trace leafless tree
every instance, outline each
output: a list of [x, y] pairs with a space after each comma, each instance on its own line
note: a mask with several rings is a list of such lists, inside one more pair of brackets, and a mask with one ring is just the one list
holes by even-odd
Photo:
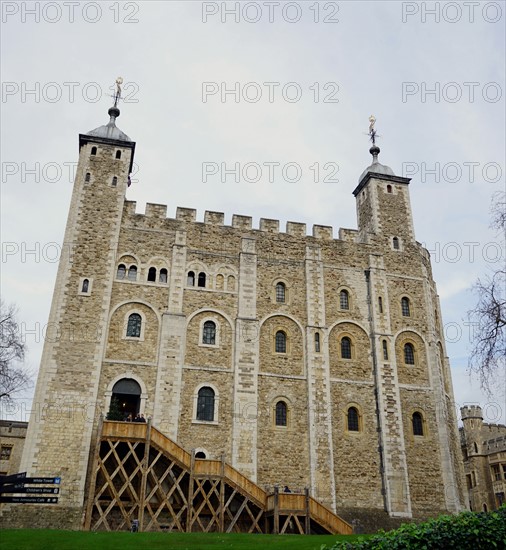
[[[475, 329], [472, 341], [472, 348], [469, 363], [471, 371], [478, 374], [482, 388], [491, 395], [491, 384], [499, 377], [504, 376], [506, 369], [506, 266], [503, 257], [497, 268], [491, 275], [487, 275], [482, 279], [478, 279], [473, 288], [478, 299], [475, 308], [468, 313], [475, 324]], [[506, 195], [503, 191], [493, 195], [491, 227], [495, 229], [504, 246], [506, 223]]]
[[10, 403], [13, 399], [13, 395], [22, 390], [27, 389], [32, 385], [32, 380], [30, 374], [25, 367], [23, 363], [26, 350], [26, 344], [22, 341], [16, 318], [17, 311], [14, 305], [7, 306], [4, 302], [0, 300], [0, 400]]

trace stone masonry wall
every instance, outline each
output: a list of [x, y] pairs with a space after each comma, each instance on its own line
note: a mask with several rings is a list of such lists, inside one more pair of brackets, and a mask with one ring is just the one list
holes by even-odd
[[[73, 262], [61, 263], [51, 317], [58, 327], [78, 321], [95, 326], [95, 339], [46, 346], [37, 394], [39, 401], [70, 400], [97, 403], [97, 409], [106, 409], [114, 383], [123, 377], [136, 379], [142, 388], [141, 407], [156, 425], [188, 449], [203, 450], [210, 459], [222, 456], [263, 486], [309, 487], [312, 495], [349, 515], [355, 510], [376, 510], [379, 519], [386, 512], [403, 517], [430, 515], [448, 508], [444, 486], [445, 480], [461, 483], [451, 461], [457, 461], [454, 441], [448, 448], [446, 434], [455, 432], [454, 417], [444, 416], [445, 432], [441, 432], [437, 401], [450, 390], [443, 348], [435, 354], [437, 295], [428, 297], [427, 277], [431, 267], [425, 252], [414, 240], [407, 183], [392, 182], [392, 193], [387, 192], [388, 179], [371, 178], [358, 195], [359, 231], [340, 230], [341, 239], [334, 239], [331, 227], [314, 225], [309, 237], [304, 224], [290, 222], [282, 233], [277, 220], [260, 219], [259, 228], [253, 230], [251, 217], [233, 215], [232, 226], [225, 226], [223, 213], [206, 211], [203, 222], [197, 222], [195, 210], [178, 208], [175, 219], [167, 218], [167, 207], [148, 203], [144, 214], [135, 213], [135, 203], [123, 201], [129, 158], [127, 149], [120, 163], [114, 159], [115, 148], [100, 147], [98, 157], [90, 160], [88, 149], [82, 149], [66, 238], [79, 246]], [[66, 482], [77, 484], [79, 497], [61, 499], [64, 507], [81, 504], [94, 416], [62, 418], [32, 426], [25, 462], [37, 474], [62, 474]], [[214, 420], [196, 420], [197, 390], [206, 385], [216, 391]], [[128, 316], [137, 312], [143, 320], [140, 337], [126, 336]], [[280, 398], [288, 405], [287, 426], [276, 426], [275, 405]], [[203, 343], [203, 323], [209, 319], [217, 324], [216, 343]], [[423, 412], [425, 436], [412, 436], [412, 412]], [[347, 412], [352, 405], [359, 412], [359, 430], [348, 429]], [[415, 365], [405, 364], [403, 345], [409, 341], [415, 348]], [[278, 330], [287, 334], [287, 352], [276, 351], [275, 340]], [[342, 357], [341, 338], [351, 339], [351, 359]], [[84, 276], [92, 282], [91, 293], [78, 292]], [[276, 299], [276, 283], [285, 284], [285, 301]], [[401, 298], [409, 298], [410, 316], [402, 315]], [[342, 307], [340, 291], [348, 292], [349, 307]], [[118, 280], [118, 266], [126, 266], [126, 277]], [[108, 185], [114, 174], [119, 178], [117, 188]], [[84, 174], [91, 170], [91, 184], [84, 184]], [[393, 249], [393, 236], [400, 238], [400, 249]], [[53, 472], [56, 456], [62, 467]]]

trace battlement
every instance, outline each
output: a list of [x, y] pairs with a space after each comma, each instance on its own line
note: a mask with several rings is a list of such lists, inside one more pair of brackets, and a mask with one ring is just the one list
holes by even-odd
[[491, 439], [484, 442], [484, 446], [487, 452], [490, 453], [501, 452], [506, 451], [506, 435], [501, 436], [494, 439]]
[[[233, 214], [231, 226], [225, 224], [225, 216], [224, 212], [205, 211], [203, 223], [208, 225], [230, 227], [243, 231], [259, 231], [271, 234], [290, 235], [299, 238], [311, 237], [321, 240], [337, 240], [351, 242], [355, 242], [358, 231], [351, 229], [340, 229], [338, 238], [334, 239], [332, 226], [313, 224], [311, 236], [307, 234], [307, 225], [301, 222], [287, 221], [284, 232], [280, 230], [280, 221], [276, 219], [260, 218], [258, 229], [253, 226], [253, 218], [249, 216]], [[150, 219], [178, 221], [186, 223], [202, 223], [197, 221], [197, 211], [191, 208], [177, 207], [175, 218], [167, 217], [167, 206], [162, 204], [146, 203], [145, 212], [136, 212], [136, 201], [125, 201], [123, 213], [126, 217], [141, 216]]]
[[477, 405], [471, 405], [465, 406], [460, 408], [461, 416], [462, 420], [466, 420], [468, 419], [475, 418], [483, 420], [483, 415], [481, 407]]

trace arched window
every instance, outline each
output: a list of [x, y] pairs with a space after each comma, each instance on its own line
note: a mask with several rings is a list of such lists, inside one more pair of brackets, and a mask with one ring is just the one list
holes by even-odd
[[474, 452], [477, 453], [478, 453], [478, 448], [476, 442], [474, 442]]
[[344, 289], [340, 291], [340, 309], [345, 310], [349, 310], [349, 295], [348, 291]]
[[488, 508], [486, 503], [483, 503], [483, 512], [488, 512]]
[[117, 181], [118, 179], [115, 175], [112, 179], [112, 186], [115, 187], [117, 186]]
[[91, 175], [90, 173], [86, 173], [85, 180], [86, 183], [89, 183], [91, 179]]
[[215, 345], [216, 341], [216, 324], [212, 321], [205, 321], [203, 328], [203, 333], [202, 344]]
[[159, 277], [159, 282], [162, 283], [167, 283], [168, 279], [168, 273], [167, 269], [163, 268], [160, 270]]
[[194, 286], [195, 284], [195, 274], [193, 271], [189, 271], [187, 275], [187, 286]]
[[358, 432], [359, 430], [359, 415], [358, 411], [356, 407], [350, 407], [347, 412], [347, 427], [348, 431], [354, 431]]
[[119, 279], [124, 279], [126, 274], [126, 268], [124, 264], [121, 264], [118, 266], [116, 278]]
[[385, 340], [382, 341], [383, 353], [383, 357], [386, 362], [388, 359], [388, 348], [387, 341]]
[[397, 237], [393, 237], [393, 248], [397, 250], [399, 249], [399, 239]]
[[97, 147], [93, 146], [91, 150], [91, 155], [95, 156], [97, 153]]
[[383, 306], [382, 297], [378, 297], [378, 301], [379, 313], [383, 313]]
[[287, 404], [283, 401], [277, 401], [275, 409], [275, 426], [287, 426]]
[[315, 334], [315, 352], [320, 352], [320, 335], [317, 331]]
[[285, 302], [286, 294], [286, 287], [284, 283], [280, 282], [279, 281], [276, 285], [276, 302], [280, 303], [284, 303]]
[[391, 185], [387, 185], [387, 193], [392, 193], [392, 187]]
[[128, 337], [132, 337], [139, 338], [141, 334], [141, 330], [142, 320], [141, 315], [136, 313], [132, 313], [128, 318], [127, 330], [126, 335]]
[[351, 345], [351, 341], [349, 337], [343, 337], [341, 340], [341, 358], [346, 359], [351, 359], [352, 357]]
[[150, 282], [156, 282], [156, 268], [154, 267], [150, 267], [148, 272], [148, 276], [147, 280]]
[[215, 393], [213, 389], [209, 387], [202, 387], [198, 393], [196, 419], [202, 421], [214, 421], [214, 413]]
[[207, 458], [205, 453], [203, 451], [199, 451], [195, 453], [195, 458], [201, 459], [205, 459]]
[[132, 281], [135, 281], [137, 278], [137, 268], [135, 265], [131, 265], [128, 271], [128, 279]]
[[412, 416], [412, 423], [413, 435], [419, 436], [423, 436], [424, 435], [423, 424], [423, 420], [422, 416], [419, 412], [415, 412]]
[[413, 344], [407, 342], [404, 346], [404, 360], [405, 364], [412, 365], [416, 364], [415, 363], [415, 359], [414, 348]]
[[121, 159], [121, 152], [122, 151], [118, 150], [116, 152], [116, 159]]
[[84, 293], [87, 293], [89, 289], [89, 281], [88, 279], [84, 279], [82, 283], [82, 287], [81, 291]]
[[404, 296], [401, 300], [401, 305], [402, 315], [406, 317], [410, 317], [410, 303], [409, 298], [405, 297]]
[[198, 276], [198, 287], [205, 287], [206, 285], [206, 275], [204, 272], [200, 272]]
[[278, 353], [286, 353], [286, 333], [282, 331], [277, 331], [275, 337], [275, 351]]

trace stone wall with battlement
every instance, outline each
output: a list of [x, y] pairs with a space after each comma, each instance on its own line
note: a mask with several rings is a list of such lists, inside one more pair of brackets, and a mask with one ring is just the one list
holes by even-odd
[[[136, 212], [136, 201], [125, 201], [124, 208], [124, 218], [132, 218], [141, 227], [152, 229], [166, 230], [174, 226], [174, 222], [199, 223], [216, 226], [229, 227], [243, 231], [260, 231], [272, 234], [280, 233], [300, 237], [310, 236], [323, 240], [334, 240], [334, 231], [332, 227], [328, 226], [313, 224], [311, 235], [307, 235], [307, 224], [299, 222], [287, 221], [285, 225], [285, 230], [280, 229], [280, 221], [275, 219], [260, 218], [258, 224], [253, 227], [253, 218], [249, 216], [233, 214], [230, 226], [225, 224], [225, 214], [221, 212], [205, 211], [203, 221], [197, 220], [197, 211], [191, 208], [177, 207], [175, 218], [167, 217], [167, 205], [146, 203], [144, 212]], [[339, 240], [355, 240], [358, 234], [358, 230], [348, 229], [339, 229]], [[153, 220], [159, 220], [158, 226]]]
[[498, 508], [502, 503], [506, 502], [506, 426], [501, 424], [491, 424], [483, 422], [482, 409], [478, 406], [465, 406], [460, 409], [463, 422], [463, 426], [460, 430], [462, 451], [466, 480], [467, 496], [470, 508], [476, 511], [491, 510]]

